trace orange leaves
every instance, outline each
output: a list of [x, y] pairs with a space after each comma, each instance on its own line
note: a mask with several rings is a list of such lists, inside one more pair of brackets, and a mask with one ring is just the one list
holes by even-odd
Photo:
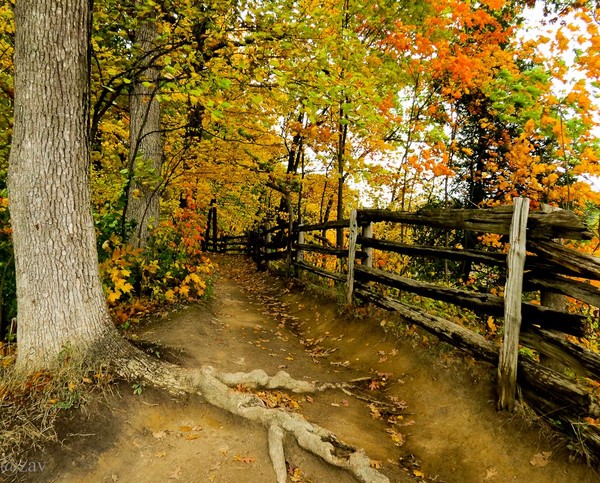
[[233, 457], [233, 461], [238, 462], [240, 462], [246, 464], [250, 464], [256, 461], [256, 458], [250, 456], [246, 456], [236, 455]]
[[102, 244], [102, 253], [105, 257], [100, 266], [101, 274], [108, 302], [116, 322], [128, 328], [131, 318], [146, 312], [160, 302], [172, 302], [197, 299], [203, 295], [207, 287], [207, 277], [211, 276], [213, 269], [212, 264], [202, 253], [200, 243], [202, 239], [199, 235], [201, 229], [200, 220], [195, 219], [188, 213], [178, 212], [174, 219], [163, 224], [153, 232], [149, 245], [144, 249], [133, 248], [125, 244], [114, 234]]
[[505, 4], [505, 0], [483, 0], [482, 3], [483, 4], [489, 7], [490, 9], [495, 10], [499, 10], [503, 8]]
[[265, 404], [269, 408], [276, 408], [285, 409], [289, 411], [294, 411], [299, 408], [299, 404], [295, 399], [288, 395], [282, 392], [278, 391], [272, 391], [268, 392], [264, 391], [259, 391], [255, 393]]

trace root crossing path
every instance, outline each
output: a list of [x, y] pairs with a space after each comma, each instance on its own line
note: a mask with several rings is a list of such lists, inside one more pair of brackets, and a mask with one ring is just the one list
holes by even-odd
[[[408, 331], [400, 338], [385, 333], [382, 327], [388, 324], [384, 317], [340, 318], [335, 304], [315, 295], [287, 288], [283, 282], [263, 273], [256, 273], [247, 258], [217, 257], [219, 268], [213, 301], [189, 307], [152, 322], [139, 331], [137, 338], [161, 357], [175, 359], [188, 369], [210, 366], [219, 374], [220, 381], [230, 386], [232, 397], [247, 396], [258, 403], [255, 411], [244, 407], [219, 408], [209, 403], [209, 395], [172, 395], [146, 386], [124, 387], [106, 402], [91, 404], [58, 427], [62, 444], [50, 447], [38, 458], [45, 459], [45, 475], [25, 475], [24, 480], [72, 482], [279, 482], [429, 481], [448, 482], [598, 482], [598, 475], [580, 464], [569, 462], [567, 453], [535, 427], [527, 428], [525, 417], [496, 413], [490, 369], [430, 345], [423, 335]], [[264, 426], [263, 415], [275, 423]], [[357, 466], [342, 469], [348, 461]]]

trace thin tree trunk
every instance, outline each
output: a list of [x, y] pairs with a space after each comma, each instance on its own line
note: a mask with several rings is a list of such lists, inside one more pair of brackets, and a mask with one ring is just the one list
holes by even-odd
[[15, 100], [14, 135], [11, 153], [8, 180], [15, 257], [18, 309], [18, 367], [23, 369], [40, 368], [56, 364], [60, 351], [69, 350], [88, 352], [94, 345], [117, 340], [116, 331], [109, 316], [100, 280], [89, 187], [89, 52], [90, 0], [18, 0], [15, 7]]
[[160, 106], [157, 97], [159, 69], [151, 61], [157, 35], [156, 24], [150, 20], [141, 23], [136, 32], [136, 39], [139, 49], [139, 54], [146, 60], [142, 63], [146, 68], [144, 75], [134, 81], [130, 97], [130, 152], [129, 167], [130, 179], [125, 217], [128, 222], [132, 222], [135, 227], [129, 238], [129, 244], [143, 248], [147, 243], [151, 227], [158, 225], [160, 209], [160, 190], [162, 182], [161, 174], [163, 159], [163, 148], [160, 130]]

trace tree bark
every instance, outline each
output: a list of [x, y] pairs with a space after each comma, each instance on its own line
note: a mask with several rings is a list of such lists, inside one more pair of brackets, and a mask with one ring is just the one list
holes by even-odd
[[19, 346], [17, 366], [24, 369], [35, 369], [55, 365], [60, 352], [70, 348], [86, 353], [96, 345], [117, 342], [116, 331], [109, 316], [100, 280], [89, 188], [89, 139], [88, 135], [89, 99], [89, 51], [90, 2], [86, 0], [18, 0], [15, 7], [15, 97], [14, 136], [9, 162], [8, 183], [15, 255], [18, 309], [18, 338]]
[[130, 97], [130, 134], [129, 185], [125, 217], [128, 222], [132, 222], [135, 227], [129, 238], [129, 244], [143, 248], [147, 243], [151, 228], [157, 225], [160, 212], [160, 192], [162, 181], [163, 148], [160, 127], [160, 106], [157, 96], [159, 71], [153, 59], [157, 34], [156, 25], [151, 19], [141, 23], [136, 32], [136, 41], [143, 61], [141, 65], [146, 68], [144, 74], [139, 79], [134, 79]]

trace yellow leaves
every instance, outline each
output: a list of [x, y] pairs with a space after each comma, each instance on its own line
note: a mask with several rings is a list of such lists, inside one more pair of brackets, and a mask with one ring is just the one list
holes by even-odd
[[114, 267], [110, 274], [110, 279], [112, 283], [112, 287], [108, 290], [107, 301], [109, 305], [113, 305], [120, 299], [122, 295], [130, 293], [134, 288], [127, 278], [132, 274], [128, 269]]
[[120, 278], [115, 284], [115, 291], [119, 291], [123, 293], [127, 293], [131, 292], [132, 289], [133, 291], [133, 285], [132, 285], [124, 279]]
[[291, 482], [294, 483], [300, 483], [306, 481], [304, 477], [304, 475], [300, 468], [296, 467], [290, 463], [287, 464], [289, 464], [288, 469], [288, 476]]
[[534, 119], [529, 119], [525, 124], [524, 128], [524, 132], [528, 135], [532, 134], [535, 130], [536, 126]]
[[389, 428], [385, 430], [390, 436], [395, 446], [403, 446], [405, 442], [405, 438], [404, 435], [399, 432], [394, 428]]
[[504, 245], [501, 241], [501, 235], [493, 234], [485, 234], [478, 237], [478, 238], [481, 242], [483, 245], [498, 248], [500, 248]]
[[149, 263], [143, 265], [144, 270], [150, 274], [156, 274], [159, 269], [159, 264], [158, 260], [154, 260]]
[[560, 29], [556, 32], [555, 36], [557, 48], [561, 51], [565, 51], [568, 49], [569, 45], [570, 42], [568, 37], [564, 34], [562, 29]]

